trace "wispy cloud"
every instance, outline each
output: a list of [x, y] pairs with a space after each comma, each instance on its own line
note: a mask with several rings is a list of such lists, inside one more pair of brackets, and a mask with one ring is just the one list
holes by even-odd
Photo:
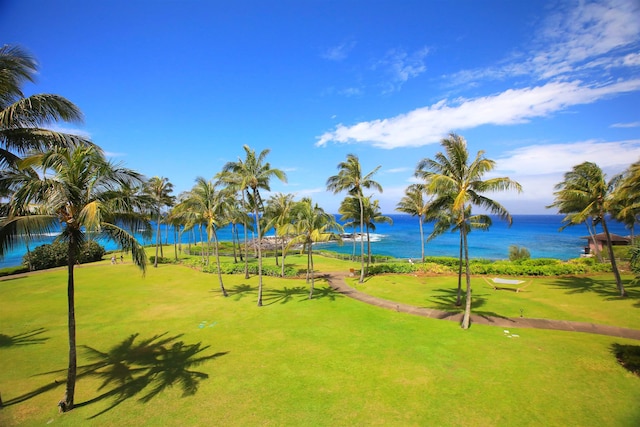
[[554, 186], [563, 180], [564, 174], [580, 163], [588, 161], [596, 163], [608, 174], [609, 178], [618, 173], [622, 172], [634, 161], [640, 159], [640, 139], [620, 141], [603, 141], [593, 140], [562, 144], [534, 145], [523, 147], [507, 153], [501, 158], [496, 159], [496, 169], [492, 172], [492, 176], [507, 176], [519, 182], [523, 187], [523, 194], [501, 194], [502, 200], [545, 200], [549, 202], [553, 199]]
[[385, 74], [390, 76], [390, 80], [386, 81], [383, 85], [387, 92], [398, 90], [406, 82], [410, 79], [418, 76], [427, 70], [425, 59], [429, 53], [429, 49], [425, 47], [412, 53], [408, 53], [404, 50], [399, 48], [388, 51], [385, 56], [374, 64], [373, 69], [382, 69]]
[[528, 75], [537, 80], [576, 78], [578, 74], [600, 78], [607, 75], [606, 71], [614, 67], [636, 67], [640, 65], [640, 54], [636, 52], [640, 41], [640, 3], [635, 0], [599, 0], [595, 1], [577, 1], [567, 2], [541, 24], [541, 29], [531, 41], [530, 45], [524, 48], [527, 53], [519, 53], [505, 59], [501, 65], [479, 69], [463, 70], [446, 77], [449, 83], [458, 85], [481, 82], [486, 79], [502, 79], [509, 77]]
[[640, 121], [635, 121], [637, 122], [623, 123], [616, 123], [611, 125], [610, 127], [615, 128], [631, 128], [640, 127]]
[[350, 52], [354, 49], [356, 45], [356, 41], [347, 41], [338, 45], [331, 47], [327, 49], [321, 53], [321, 57], [328, 60], [333, 61], [341, 61], [347, 58]]
[[421, 108], [390, 118], [361, 122], [351, 126], [339, 125], [332, 131], [327, 132], [319, 137], [316, 146], [323, 146], [330, 142], [343, 143], [367, 143], [379, 148], [391, 149], [401, 147], [416, 147], [438, 142], [447, 133], [453, 130], [468, 129], [487, 124], [500, 125], [510, 125], [526, 122], [533, 118], [546, 116], [574, 105], [587, 104], [612, 95], [640, 90], [640, 78], [602, 86], [585, 86], [580, 81], [548, 83], [542, 86], [517, 89], [510, 89], [496, 95], [469, 99], [461, 98], [453, 101], [443, 100], [430, 106]]

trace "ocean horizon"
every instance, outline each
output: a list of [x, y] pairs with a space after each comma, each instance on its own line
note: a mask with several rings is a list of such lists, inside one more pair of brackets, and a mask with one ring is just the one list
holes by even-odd
[[[572, 226], [560, 231], [563, 215], [513, 215], [513, 223], [510, 228], [507, 223], [497, 218], [492, 218], [493, 223], [488, 231], [473, 230], [468, 236], [470, 257], [496, 260], [508, 258], [510, 245], [516, 245], [528, 249], [532, 258], [551, 258], [566, 260], [580, 257], [586, 245], [588, 232], [584, 224]], [[371, 248], [373, 254], [406, 259], [420, 259], [421, 254], [418, 218], [403, 214], [388, 214], [394, 224], [381, 223], [376, 225], [376, 229], [371, 231]], [[425, 244], [425, 256], [446, 256], [457, 257], [459, 252], [459, 233], [448, 232]], [[26, 253], [26, 245], [20, 244], [7, 254], [0, 262], [0, 268], [22, 265], [22, 258]], [[318, 244], [314, 247], [318, 250], [328, 250], [348, 254], [353, 252], [353, 243], [345, 242], [341, 245], [334, 242]], [[611, 220], [608, 224], [611, 233], [626, 236], [631, 233], [623, 224]], [[51, 234], [29, 242], [29, 249], [54, 241], [55, 235]], [[162, 243], [174, 244], [173, 231], [161, 226]], [[231, 241], [231, 227], [225, 227], [217, 232], [220, 241]], [[197, 229], [190, 237], [188, 233], [182, 233], [182, 243], [193, 242], [201, 237]], [[105, 241], [100, 243], [109, 251], [119, 249], [114, 243]], [[428, 223], [424, 225], [425, 240], [433, 229], [433, 225]], [[155, 241], [155, 235], [150, 239], [140, 241], [146, 245], [152, 245]], [[359, 254], [360, 246], [358, 241], [355, 252]], [[351, 233], [353, 229], [345, 229], [345, 233]], [[274, 235], [272, 230], [266, 235]], [[598, 226], [598, 232], [603, 231]]]

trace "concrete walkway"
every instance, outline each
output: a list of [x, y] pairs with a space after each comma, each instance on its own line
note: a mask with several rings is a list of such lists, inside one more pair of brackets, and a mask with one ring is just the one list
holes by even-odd
[[[558, 330], [589, 333], [640, 340], [640, 330], [581, 322], [526, 318], [514, 318], [487, 316], [482, 316], [471, 314], [471, 324], [479, 324], [509, 328], [529, 328]], [[349, 274], [340, 272], [321, 274], [317, 276], [327, 279], [330, 286], [337, 291], [344, 295], [371, 305], [396, 311], [420, 316], [453, 321], [461, 323], [462, 319], [462, 313], [452, 313], [434, 309], [418, 307], [386, 300], [362, 293], [346, 284], [345, 278]]]

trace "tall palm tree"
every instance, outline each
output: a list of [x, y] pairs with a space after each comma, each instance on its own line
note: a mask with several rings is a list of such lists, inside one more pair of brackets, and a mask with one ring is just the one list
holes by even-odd
[[228, 199], [227, 194], [223, 191], [218, 191], [216, 184], [210, 180], [209, 181], [202, 177], [197, 177], [195, 186], [186, 195], [181, 203], [182, 209], [194, 213], [194, 218], [198, 218], [199, 222], [204, 223], [207, 234], [207, 252], [209, 253], [210, 242], [213, 239], [215, 247], [216, 263], [219, 282], [222, 294], [226, 297], [228, 295], [224, 286], [222, 276], [219, 252], [219, 244], [216, 230], [227, 225], [228, 221], [227, 210], [228, 212]]
[[372, 258], [370, 232], [376, 230], [376, 223], [386, 223], [393, 226], [393, 221], [391, 217], [382, 214], [380, 208], [378, 200], [371, 201], [371, 197], [366, 197], [362, 200], [364, 201], [364, 215], [363, 217], [365, 225], [367, 241], [367, 270], [371, 264]]
[[358, 199], [360, 211], [361, 247], [361, 271], [359, 283], [363, 283], [365, 274], [364, 261], [364, 240], [362, 240], [364, 220], [363, 190], [372, 188], [382, 193], [382, 188], [380, 184], [372, 179], [372, 176], [381, 168], [378, 166], [368, 173], [363, 175], [361, 166], [358, 157], [353, 154], [348, 154], [346, 161], [338, 163], [338, 167], [339, 171], [337, 175], [329, 177], [326, 183], [327, 189], [335, 194], [343, 191], [347, 191], [349, 195]]
[[478, 151], [474, 160], [470, 163], [466, 140], [462, 136], [452, 133], [441, 141], [444, 152], [438, 152], [434, 159], [426, 158], [418, 163], [415, 173], [416, 177], [423, 179], [427, 189], [430, 193], [436, 195], [432, 205], [436, 211], [449, 212], [460, 233], [465, 260], [466, 274], [466, 293], [465, 310], [461, 327], [466, 330], [470, 325], [471, 305], [471, 286], [467, 236], [469, 231], [467, 224], [471, 215], [471, 206], [477, 206], [505, 220], [511, 225], [512, 219], [507, 210], [499, 203], [487, 197], [483, 193], [509, 190], [514, 189], [521, 192], [521, 185], [507, 177], [491, 178], [483, 181], [484, 175], [494, 169], [495, 161], [485, 158], [484, 151]]
[[[68, 277], [67, 288], [68, 306], [69, 361], [65, 396], [59, 404], [64, 411], [73, 409], [77, 366], [76, 349], [75, 293], [74, 268], [79, 251], [89, 233], [97, 234], [117, 242], [123, 249], [131, 252], [133, 260], [144, 272], [146, 264], [144, 248], [128, 230], [150, 228], [146, 217], [135, 212], [135, 202], [130, 194], [122, 193], [120, 189], [142, 181], [142, 176], [131, 170], [107, 161], [102, 151], [95, 146], [71, 148], [55, 148], [46, 152], [34, 153], [19, 163], [25, 168], [30, 167], [31, 174], [16, 174], [6, 171], [0, 175], [0, 183], [11, 191], [10, 211], [0, 222], [0, 257], [5, 255], [20, 239], [31, 234], [49, 232], [60, 227], [61, 233], [57, 239], [68, 243], [67, 265]], [[25, 206], [32, 207], [26, 215]]]
[[429, 212], [429, 202], [426, 200], [428, 196], [425, 190], [424, 185], [420, 184], [410, 184], [405, 190], [405, 194], [398, 203], [396, 207], [396, 210], [403, 213], [418, 217], [419, 229], [421, 245], [421, 259], [424, 264], [425, 258], [425, 249], [424, 226], [424, 222]]
[[245, 156], [245, 160], [240, 159], [236, 162], [230, 162], [224, 165], [222, 170], [221, 179], [231, 186], [245, 193], [250, 202], [253, 207], [253, 214], [257, 230], [258, 268], [259, 281], [258, 300], [257, 305], [262, 307], [262, 246], [261, 242], [262, 236], [260, 224], [260, 213], [263, 207], [262, 199], [260, 193], [260, 189], [270, 191], [270, 181], [273, 176], [286, 183], [286, 175], [283, 171], [271, 167], [269, 163], [265, 162], [266, 156], [270, 153], [270, 149], [264, 149], [260, 154], [256, 155], [255, 151], [248, 146], [244, 144]]
[[598, 165], [592, 162], [582, 162], [564, 175], [564, 180], [555, 186], [555, 196], [554, 203], [548, 206], [550, 208], [557, 207], [559, 212], [565, 214], [563, 227], [583, 223], [591, 217], [597, 223], [601, 224], [605, 235], [610, 260], [617, 286], [621, 297], [627, 296], [623, 285], [617, 265], [608, 228], [606, 217], [611, 211], [615, 190], [621, 178], [620, 174], [607, 182], [606, 176]]
[[[356, 243], [358, 234], [356, 230], [360, 223], [360, 201], [355, 197], [346, 197], [341, 203], [337, 212], [341, 215], [340, 219], [343, 223], [343, 227], [346, 228], [350, 227], [353, 231], [351, 236], [352, 246], [352, 254], [351, 259], [356, 260]], [[360, 233], [359, 238], [361, 239], [364, 237]]]
[[[284, 277], [285, 269], [285, 259], [286, 235], [277, 232], [283, 227], [291, 221], [291, 211], [294, 205], [293, 196], [292, 194], [287, 194], [279, 193], [272, 196], [268, 199], [265, 215], [269, 220], [266, 227], [269, 228], [274, 227], [276, 238], [281, 235], [282, 255], [281, 276]], [[276, 243], [276, 249], [275, 251], [276, 265], [278, 265], [278, 251], [277, 240]]]
[[88, 139], [75, 135], [54, 131], [46, 128], [50, 124], [58, 121], [73, 122], [81, 122], [83, 117], [79, 108], [65, 98], [55, 94], [35, 94], [25, 98], [21, 88], [25, 82], [34, 82], [37, 71], [37, 62], [20, 47], [4, 45], [0, 49], [0, 167], [15, 165], [19, 158], [29, 151], [36, 149], [43, 150], [55, 146], [65, 146], [86, 145], [91, 143]]
[[175, 200], [175, 199], [171, 194], [173, 191], [173, 184], [165, 177], [154, 176], [147, 181], [145, 185], [145, 191], [150, 197], [152, 201], [151, 209], [156, 219], [156, 242], [154, 266], [156, 269], [158, 265], [159, 249], [161, 250], [161, 233], [160, 228], [162, 221], [162, 209], [166, 206], [172, 206]]
[[322, 242], [326, 242], [332, 239], [340, 241], [338, 233], [342, 232], [342, 228], [337, 222], [334, 215], [326, 213], [323, 209], [316, 204], [313, 204], [310, 198], [304, 198], [293, 207], [292, 212], [293, 221], [280, 228], [280, 233], [293, 236], [287, 246], [288, 248], [295, 245], [302, 245], [302, 252], [307, 252], [307, 281], [310, 285], [309, 299], [312, 299], [314, 290], [314, 284], [313, 243]]

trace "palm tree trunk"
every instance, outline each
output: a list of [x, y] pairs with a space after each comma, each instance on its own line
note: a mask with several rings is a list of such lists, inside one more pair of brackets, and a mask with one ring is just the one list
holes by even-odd
[[278, 262], [279, 257], [278, 252], [279, 247], [278, 246], [278, 237], [277, 228], [274, 228], [274, 236], [275, 242], [274, 246], [275, 258], [275, 265], [278, 266], [279, 264], [279, 260]]
[[154, 268], [158, 268], [158, 263], [159, 247], [161, 243], [160, 230], [160, 217], [159, 213], [157, 218], [156, 239], [156, 247], [154, 263]]
[[245, 270], [245, 279], [249, 279], [248, 260], [248, 240], [247, 229], [247, 225], [248, 224], [244, 223], [244, 260], [245, 266], [244, 264]]
[[603, 261], [599, 246], [595, 236], [596, 234], [595, 226], [593, 224], [593, 220], [591, 226], [589, 224], [586, 220], [585, 224], [588, 230], [588, 232], [593, 242], [594, 246], [594, 251], [596, 255], [598, 262], [603, 262]]
[[461, 297], [462, 289], [461, 291], [462, 281], [463, 258], [463, 232], [461, 228], [460, 233], [459, 258], [458, 283], [456, 305], [458, 308], [461, 304]]
[[425, 246], [424, 239], [423, 220], [422, 215], [419, 215], [419, 228], [421, 240], [421, 258], [423, 264], [425, 261]]
[[618, 289], [621, 297], [626, 297], [626, 292], [621, 279], [612, 245], [611, 238], [606, 221], [603, 214], [602, 218], [602, 222], [603, 230], [605, 233], [610, 260], [612, 268]]
[[67, 291], [68, 301], [68, 322], [69, 356], [67, 378], [65, 395], [62, 401], [59, 402], [60, 409], [64, 412], [73, 409], [74, 403], [75, 386], [77, 373], [76, 331], [75, 311], [74, 282], [75, 250], [75, 243], [72, 238], [69, 242], [68, 257], [68, 287]]
[[285, 276], [285, 263], [286, 253], [285, 255], [286, 247], [286, 243], [284, 235], [282, 238], [282, 253], [281, 272], [281, 277], [284, 278]]
[[363, 283], [364, 281], [365, 270], [364, 265], [364, 238], [363, 240], [364, 232], [364, 209], [362, 199], [362, 195], [359, 193], [358, 197], [360, 208], [360, 225], [361, 259], [361, 269], [359, 283]]
[[263, 288], [262, 271], [262, 246], [261, 242], [262, 238], [260, 224], [258, 204], [258, 197], [257, 190], [254, 190], [254, 202], [255, 206], [254, 210], [256, 225], [258, 242], [257, 246], [258, 258], [258, 280], [259, 284], [258, 289], [258, 301], [257, 305], [262, 307], [262, 292]]
[[223, 283], [223, 280], [221, 270], [221, 266], [219, 252], [219, 245], [216, 231], [214, 228], [213, 233], [215, 247], [215, 251], [217, 270], [218, 277], [221, 290], [224, 297], [227, 297], [228, 295]]
[[310, 266], [311, 280], [310, 288], [309, 299], [312, 299], [314, 290], [314, 268], [312, 252], [312, 242], [309, 243], [308, 256]]
[[468, 250], [468, 244], [466, 231], [467, 230], [463, 231], [464, 253], [466, 269], [466, 293], [465, 310], [462, 322], [462, 329], [468, 329], [470, 325], [471, 305], [471, 293], [470, 270]]
[[368, 224], [366, 227], [367, 243], [367, 272], [369, 268], [369, 267], [371, 263], [371, 249], [370, 232]]
[[353, 227], [352, 236], [352, 244], [353, 248], [352, 253], [352, 260], [353, 262], [356, 258], [356, 240], [355, 238], [357, 231], [355, 223], [354, 223], [352, 229]]

